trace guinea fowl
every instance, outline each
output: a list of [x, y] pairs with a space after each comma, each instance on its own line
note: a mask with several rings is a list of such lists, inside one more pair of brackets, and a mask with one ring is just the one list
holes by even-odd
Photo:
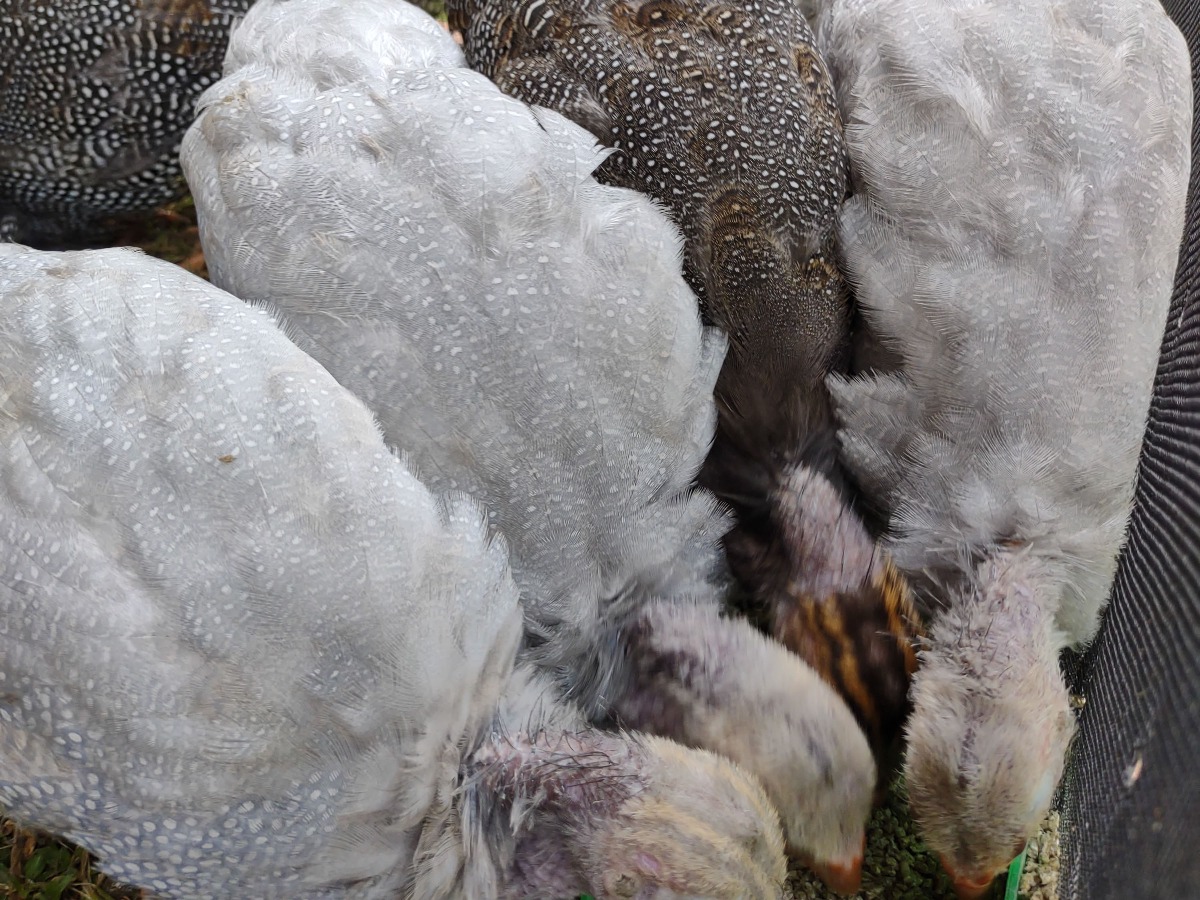
[[172, 265], [126, 250], [54, 254], [0, 245], [0, 550], [6, 563], [0, 582], [0, 801], [15, 818], [76, 841], [97, 855], [105, 872], [165, 897], [527, 898], [779, 896], [786, 865], [776, 813], [756, 781], [722, 758], [662, 739], [590, 729], [542, 676], [514, 660], [521, 634], [519, 599], [500, 541], [489, 538], [481, 508], [464, 495], [438, 500], [387, 448], [369, 411], [283, 335], [267, 315]]
[[148, 210], [182, 196], [186, 187], [178, 163], [179, 141], [193, 118], [195, 98], [218, 77], [230, 27], [253, 0], [0, 0], [0, 239], [52, 245], [94, 241], [103, 231], [102, 220], [112, 216]]
[[725, 521], [711, 495], [691, 485], [713, 433], [712, 385], [723, 359], [721, 333], [701, 327], [695, 300], [680, 273], [678, 233], [646, 197], [598, 184], [589, 175], [603, 157], [590, 134], [553, 112], [528, 108], [465, 67], [461, 51], [442, 27], [419, 10], [394, 0], [262, 0], [232, 37], [225, 78], [201, 99], [199, 118], [184, 140], [182, 159], [199, 213], [202, 240], [213, 280], [249, 302], [268, 302], [296, 341], [379, 416], [388, 443], [411, 456], [430, 485], [478, 496], [509, 543], [528, 622], [526, 657], [552, 673], [595, 722], [613, 721], [725, 754], [759, 777], [783, 816], [786, 835], [838, 885], [856, 884], [875, 771], [868, 744], [845, 704], [799, 659], [740, 619], [724, 619], [714, 579]]
[[724, 540], [730, 569], [740, 584], [754, 618], [821, 673], [853, 709], [882, 764], [889, 758], [906, 716], [917, 623], [907, 586], [862, 524], [837, 460], [835, 425], [824, 376], [843, 368], [849, 324], [849, 299], [833, 256], [834, 225], [846, 189], [842, 126], [826, 67], [815, 50], [813, 33], [792, 0], [762, 0], [733, 4], [712, 0], [448, 0], [451, 26], [461, 30], [467, 61], [504, 90], [529, 103], [556, 109], [592, 131], [601, 144], [615, 148], [597, 171], [601, 181], [642, 191], [664, 204], [685, 235], [685, 277], [698, 296], [706, 319], [727, 331], [731, 346], [716, 387], [719, 416], [715, 440], [699, 479], [734, 510], [737, 522]]
[[1091, 640], [1106, 601], [1130, 511], [1139, 455], [1181, 234], [1188, 172], [1192, 104], [1187, 45], [1155, 0], [828, 0], [821, 14], [820, 40], [837, 86], [851, 162], [853, 193], [840, 214], [840, 248], [872, 341], [895, 358], [890, 366], [833, 381], [846, 465], [890, 513], [888, 549], [917, 587], [932, 622], [915, 681], [905, 771], [912, 808], [929, 846], [941, 855], [962, 897], [979, 897], [1047, 813], [1073, 733], [1073, 718], [1057, 659], [1062, 648]]

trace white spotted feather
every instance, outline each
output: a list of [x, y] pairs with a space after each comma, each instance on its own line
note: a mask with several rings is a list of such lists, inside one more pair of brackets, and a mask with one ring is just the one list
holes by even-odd
[[946, 4], [899, 0], [865, 3], [828, 3], [823, 38], [836, 78], [853, 150], [855, 193], [842, 210], [841, 239], [847, 267], [874, 336], [903, 358], [897, 372], [836, 382], [848, 458], [892, 509], [892, 547], [906, 570], [945, 573], [959, 568], [964, 544], [978, 555], [1000, 538], [1041, 542], [1063, 567], [1064, 596], [1058, 625], [1073, 644], [1092, 636], [1123, 535], [1177, 256], [1189, 164], [1190, 84], [1184, 40], [1151, 0], [1015, 4], [993, 0]]
[[833, 378], [845, 461], [889, 516], [888, 546], [899, 566], [922, 586], [932, 634], [914, 685], [906, 768], [910, 796], [927, 841], [961, 879], [962, 896], [972, 896], [1038, 826], [1059, 777], [1072, 728], [1057, 652], [1092, 639], [1108, 596], [1130, 513], [1138, 461], [1181, 237], [1190, 160], [1192, 93], [1187, 45], [1156, 0], [829, 0], [821, 4], [819, 40], [830, 64], [844, 117], [854, 192], [840, 214], [840, 252], [868, 328], [863, 351], [889, 361], [851, 378]]
[[[184, 141], [182, 160], [197, 206], [209, 270], [216, 282], [249, 302], [270, 304], [298, 343], [377, 414], [389, 444], [410, 455], [429, 485], [476, 495], [509, 546], [527, 624], [526, 656], [554, 676], [596, 723], [621, 723], [727, 755], [759, 777], [782, 812], [789, 838], [822, 860], [858, 854], [876, 772], [865, 739], [845, 704], [801, 661], [720, 610], [720, 536], [728, 525], [711, 495], [692, 486], [715, 429], [712, 389], [725, 351], [719, 331], [702, 328], [694, 296], [682, 277], [680, 234], [642, 194], [600, 185], [590, 176], [604, 156], [591, 135], [554, 112], [525, 106], [465, 67], [460, 49], [424, 12], [395, 0], [260, 2], [233, 36], [226, 77], [201, 100], [200, 116]], [[842, 761], [827, 779], [827, 758]]]
[[11, 816], [84, 844], [114, 877], [175, 897], [390, 896], [410, 882], [408, 868], [423, 831], [448, 827], [446, 802], [461, 763], [488, 730], [511, 671], [520, 629], [519, 610], [502, 543], [488, 541], [480, 509], [464, 498], [442, 504], [388, 451], [368, 410], [281, 334], [268, 316], [177, 268], [130, 250], [43, 255], [15, 244], [0, 247], [0, 557], [0, 608], [5, 625], [0, 638], [0, 801]]
[[516, 660], [522, 617], [502, 542], [490, 540], [480, 508], [461, 495], [437, 499], [389, 452], [368, 410], [287, 339], [266, 314], [175, 267], [130, 250], [53, 254], [0, 245], [0, 560], [0, 804], [20, 822], [82, 844], [111, 876], [166, 898], [239, 897], [484, 900], [612, 894], [614, 883], [671, 897], [778, 896], [786, 869], [778, 818], [758, 782], [724, 759], [647, 736], [591, 729], [547, 677]]

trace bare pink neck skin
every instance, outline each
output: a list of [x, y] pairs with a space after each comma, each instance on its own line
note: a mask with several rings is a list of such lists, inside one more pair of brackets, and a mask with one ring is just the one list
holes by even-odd
[[[474, 754], [472, 778], [477, 779], [480, 824], [487, 830], [511, 834], [512, 859], [495, 861], [501, 871], [501, 896], [506, 899], [539, 896], [574, 896], [594, 890], [575, 851], [587, 843], [587, 837], [599, 823], [613, 820], [627, 799], [640, 789], [637, 744], [591, 728], [574, 734], [498, 736]], [[488, 847], [504, 846], [508, 840], [485, 840]]]

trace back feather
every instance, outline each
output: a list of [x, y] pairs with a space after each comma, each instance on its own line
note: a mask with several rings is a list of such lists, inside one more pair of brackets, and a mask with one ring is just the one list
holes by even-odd
[[[403, 2], [288, 1], [259, 3], [233, 38], [226, 78], [203, 97], [201, 117], [184, 142], [183, 161], [199, 210], [210, 271], [217, 282], [247, 300], [270, 302], [299, 344], [379, 414], [387, 441], [411, 454], [430, 484], [479, 496], [508, 541], [531, 629], [549, 640], [542, 658], [577, 673], [598, 650], [599, 630], [616, 601], [649, 592], [670, 596], [705, 592], [724, 524], [710, 496], [689, 487], [712, 438], [712, 386], [723, 358], [723, 338], [701, 326], [694, 297], [681, 276], [679, 234], [649, 200], [630, 191], [601, 186], [590, 175], [604, 157], [591, 135], [554, 112], [526, 107], [465, 67], [459, 47], [428, 16]], [[586, 700], [596, 700], [601, 684], [579, 685]]]
[[1189, 166], [1191, 91], [1186, 44], [1155, 0], [1042, 0], [1004, 4], [992, 0], [840, 0], [824, 3], [819, 38], [839, 89], [855, 193], [842, 210], [840, 237], [845, 267], [874, 338], [900, 359], [896, 368], [833, 381], [846, 461], [868, 490], [880, 493], [891, 514], [891, 549], [903, 570], [939, 577], [970, 570], [972, 560], [1003, 539], [1026, 542], [1055, 565], [1067, 589], [1057, 622], [1070, 641], [1085, 641], [1093, 632], [1113, 574], [1132, 499], [1135, 473], [1178, 252]]
[[520, 637], [520, 613], [501, 544], [488, 542], [479, 508], [464, 499], [441, 504], [387, 450], [367, 409], [283, 336], [266, 315], [175, 267], [129, 250], [44, 255], [13, 244], [0, 247], [0, 551], [5, 573], [0, 585], [0, 804], [26, 823], [65, 835], [97, 854], [108, 874], [172, 897], [393, 897], [409, 883], [413, 850], [459, 826], [451, 804], [461, 763], [489, 728]]

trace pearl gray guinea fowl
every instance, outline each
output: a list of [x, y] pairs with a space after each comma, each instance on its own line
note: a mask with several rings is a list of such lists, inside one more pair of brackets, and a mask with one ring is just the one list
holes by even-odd
[[913, 689], [905, 772], [912, 807], [927, 844], [941, 854], [963, 897], [979, 897], [1046, 815], [1072, 738], [1073, 720], [1057, 658], [1062, 648], [1091, 640], [1109, 592], [1130, 512], [1140, 450], [1179, 248], [1190, 159], [1192, 92], [1187, 46], [1156, 0], [827, 0], [820, 15], [820, 43], [834, 77], [845, 121], [854, 187], [838, 226], [845, 270], [867, 324], [864, 341], [882, 346], [892, 362], [833, 383], [846, 465], [890, 513], [887, 548], [916, 585], [932, 624]]
[[719, 331], [704, 328], [680, 269], [678, 232], [646, 196], [598, 184], [590, 175], [604, 155], [590, 135], [555, 112], [529, 108], [471, 70], [445, 29], [414, 7], [395, 0], [260, 0], [231, 40], [226, 77], [207, 93], [181, 151], [213, 280], [249, 302], [268, 302], [297, 342], [377, 414], [389, 444], [411, 456], [428, 484], [477, 496], [508, 543], [527, 618], [525, 657], [551, 673], [597, 723], [616, 722], [725, 754], [759, 777], [779, 809], [791, 844], [834, 866], [856, 866], [876, 775], [868, 745], [847, 706], [802, 661], [740, 619], [725, 619], [711, 576], [720, 568], [719, 538], [728, 524], [711, 495], [691, 484], [711, 438], [715, 415], [711, 395], [725, 345]]
[[643, 191], [664, 205], [685, 234], [685, 275], [700, 299], [704, 315], [730, 335], [730, 350], [716, 388], [719, 428], [699, 481], [731, 506], [737, 522], [725, 540], [729, 565], [767, 629], [817, 669], [848, 701], [882, 761], [888, 757], [907, 712], [908, 683], [916, 663], [912, 639], [918, 628], [907, 586], [864, 528], [838, 463], [834, 421], [824, 377], [844, 367], [851, 306], [832, 252], [836, 212], [846, 192], [842, 126], [829, 77], [803, 15], [790, 0], [598, 0], [449, 0], [450, 26], [461, 30], [468, 62], [514, 96], [561, 112], [591, 130], [601, 143], [614, 149], [597, 172], [599, 180]]
[[148, 210], [180, 197], [187, 190], [178, 163], [178, 143], [192, 119], [195, 98], [218, 77], [230, 26], [253, 2], [245, 0], [0, 0], [0, 239], [47, 245], [95, 240], [105, 218]]
[[571, 898], [578, 895], [684, 897], [778, 896], [786, 866], [776, 813], [756, 781], [722, 758], [651, 737], [596, 731], [541, 676], [514, 660], [522, 631], [519, 598], [501, 542], [488, 536], [483, 510], [467, 496], [436, 497], [386, 447], [371, 412], [285, 337], [268, 316], [180, 269], [130, 250], [48, 253], [0, 244], [0, 514], [0, 660], [0, 802], [19, 821], [78, 841], [114, 877], [171, 898]]

